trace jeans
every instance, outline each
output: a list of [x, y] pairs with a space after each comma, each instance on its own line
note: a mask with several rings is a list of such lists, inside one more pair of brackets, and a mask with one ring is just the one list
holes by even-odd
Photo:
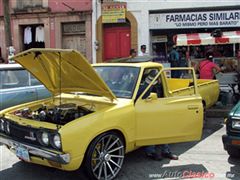
[[[180, 70], [172, 70], [171, 73], [171, 77], [174, 78], [178, 78], [182, 75], [181, 74]], [[179, 62], [177, 61], [173, 61], [172, 63], [171, 61], [171, 66], [172, 68], [179, 67]]]
[[156, 153], [160, 151], [160, 152], [165, 154], [170, 153], [170, 149], [168, 144], [164, 144], [162, 145], [154, 145], [145, 147], [144, 151], [148, 154], [149, 153]]

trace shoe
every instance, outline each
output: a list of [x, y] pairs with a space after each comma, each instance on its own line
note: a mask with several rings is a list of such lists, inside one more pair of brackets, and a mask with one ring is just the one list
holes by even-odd
[[178, 156], [171, 153], [171, 152], [169, 153], [162, 153], [162, 156], [166, 158], [168, 158], [172, 160], [178, 160]]
[[161, 161], [163, 159], [161, 155], [162, 154], [154, 153], [146, 153], [146, 156], [151, 159], [158, 161]]

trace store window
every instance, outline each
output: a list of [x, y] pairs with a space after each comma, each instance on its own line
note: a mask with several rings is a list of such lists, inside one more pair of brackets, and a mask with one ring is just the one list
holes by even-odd
[[18, 0], [17, 3], [17, 9], [20, 9], [18, 10], [22, 9], [31, 8], [38, 7], [42, 7], [42, 0]]
[[45, 42], [44, 29], [44, 25], [42, 24], [30, 24], [32, 25], [27, 25], [21, 26], [22, 34], [22, 42], [23, 46], [22, 49], [25, 50], [32, 48], [45, 48]]

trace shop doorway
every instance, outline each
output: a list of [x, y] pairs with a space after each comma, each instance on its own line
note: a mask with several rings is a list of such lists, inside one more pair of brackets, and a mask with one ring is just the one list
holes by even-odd
[[[168, 39], [166, 35], [152, 35], [151, 38], [151, 42], [152, 42], [150, 47], [152, 50], [152, 55], [156, 57], [155, 60], [156, 61], [162, 63], [163, 63], [167, 62], [167, 54], [168, 56], [167, 45]], [[151, 34], [153, 34], [152, 32]]]
[[128, 57], [131, 46], [131, 31], [129, 26], [127, 27], [105, 27], [104, 30], [104, 61], [108, 61], [108, 60], [117, 58]]

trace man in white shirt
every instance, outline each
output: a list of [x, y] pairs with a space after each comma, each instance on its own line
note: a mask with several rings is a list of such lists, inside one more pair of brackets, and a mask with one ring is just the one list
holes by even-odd
[[141, 45], [140, 49], [141, 47], [139, 54], [137, 55], [141, 56], [145, 56], [149, 54], [147, 53], [146, 52], [146, 45]]

